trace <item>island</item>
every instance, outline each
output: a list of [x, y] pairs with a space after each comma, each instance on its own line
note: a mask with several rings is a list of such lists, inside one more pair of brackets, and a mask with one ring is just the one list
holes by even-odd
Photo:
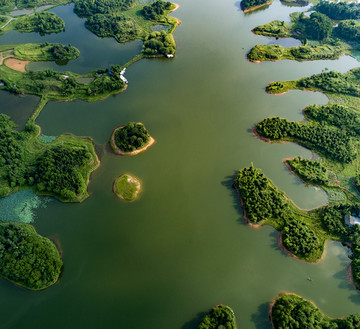
[[17, 285], [33, 290], [42, 290], [56, 283], [60, 275], [63, 264], [58, 251], [53, 243], [48, 239], [39, 235], [31, 225], [18, 223], [0, 223], [0, 276]]
[[155, 140], [150, 136], [145, 126], [141, 123], [131, 122], [124, 126], [117, 127], [113, 132], [110, 139], [110, 144], [114, 152], [119, 155], [136, 155], [147, 150], [150, 146], [154, 144]]
[[246, 14], [246, 12], [250, 12], [269, 5], [273, 3], [274, 0], [242, 0], [241, 3], [241, 8]]
[[315, 304], [295, 294], [285, 293], [274, 299], [270, 306], [270, 316], [272, 327], [275, 329], [280, 329], [285, 328], [289, 329], [306, 328], [318, 328], [341, 329], [352, 329], [360, 327], [360, 313], [349, 315], [347, 318], [333, 319], [324, 314], [317, 308]]
[[67, 202], [80, 202], [84, 200], [88, 197], [87, 186], [91, 172], [97, 168], [99, 161], [95, 152], [94, 145], [91, 139], [83, 138], [79, 138], [72, 135], [64, 135], [60, 136], [50, 143], [42, 143], [38, 138], [40, 132], [40, 128], [32, 122], [28, 122], [22, 131], [15, 130], [15, 125], [8, 116], [0, 113], [0, 171], [1, 175], [0, 184], [0, 197], [25, 189], [32, 189], [39, 194], [50, 195]]
[[215, 329], [219, 328], [228, 329], [236, 329], [235, 315], [232, 309], [228, 306], [220, 304], [211, 309], [211, 311], [206, 315], [204, 317], [201, 322], [196, 329]]
[[302, 13], [294, 13], [290, 14], [291, 20], [290, 26], [283, 21], [277, 20], [254, 28], [252, 32], [258, 35], [269, 36], [279, 38], [287, 38], [292, 37], [302, 41], [302, 46], [287, 48], [277, 45], [258, 45], [252, 48], [248, 54], [248, 59], [253, 62], [272, 61], [287, 59], [301, 61], [309, 60], [332, 59], [336, 59], [345, 54], [351, 55], [351, 49], [359, 49], [360, 24], [356, 19], [359, 15], [359, 5], [340, 2], [333, 3], [322, 2], [311, 8], [312, 12], [309, 17]]
[[139, 179], [134, 176], [128, 174], [124, 174], [120, 176], [114, 181], [113, 187], [113, 191], [118, 198], [128, 201], [132, 201], [138, 198], [139, 193], [141, 189], [141, 183]]

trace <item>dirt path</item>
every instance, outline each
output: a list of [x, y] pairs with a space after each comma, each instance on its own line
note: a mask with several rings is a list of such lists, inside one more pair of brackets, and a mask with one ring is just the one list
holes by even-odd
[[7, 16], [4, 17], [10, 18], [9, 21], [2, 26], [0, 28], [1, 29], [5, 28], [10, 22], [14, 20], [14, 18]]

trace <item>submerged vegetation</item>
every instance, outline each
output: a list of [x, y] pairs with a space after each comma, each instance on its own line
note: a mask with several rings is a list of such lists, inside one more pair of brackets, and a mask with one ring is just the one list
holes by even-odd
[[34, 228], [28, 224], [12, 223], [0, 224], [0, 275], [6, 279], [14, 283], [27, 288], [35, 290], [45, 289], [53, 284], [58, 280], [62, 266], [62, 262], [55, 246], [50, 240], [37, 234]]
[[321, 312], [313, 303], [306, 300], [301, 297], [294, 294], [283, 294], [276, 298], [274, 304], [271, 309], [271, 320], [274, 329], [281, 329], [285, 328], [289, 329], [306, 328], [316, 328], [339, 329], [352, 329], [359, 328], [360, 324], [360, 313], [352, 315], [345, 318], [337, 319], [332, 319]]
[[235, 316], [233, 310], [229, 307], [225, 305], [219, 305], [211, 309], [209, 314], [205, 315], [201, 322], [196, 329], [215, 329], [219, 328], [228, 329], [236, 329]]

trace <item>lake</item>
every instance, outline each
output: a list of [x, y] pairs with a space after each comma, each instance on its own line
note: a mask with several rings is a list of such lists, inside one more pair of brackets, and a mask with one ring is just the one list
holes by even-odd
[[[279, 116], [292, 120], [303, 120], [302, 109], [310, 104], [327, 104], [327, 97], [320, 93], [293, 91], [281, 96], [265, 94], [265, 86], [271, 81], [294, 79], [321, 72], [326, 68], [343, 72], [360, 65], [358, 61], [346, 55], [335, 61], [302, 62], [285, 61], [256, 64], [247, 61], [246, 54], [255, 44], [272, 44], [275, 40], [251, 34], [251, 28], [275, 19], [288, 21], [289, 13], [309, 8], [285, 6], [276, 0], [269, 8], [246, 14], [240, 10], [239, 3], [232, 0], [179, 0], [180, 7], [173, 15], [183, 21], [174, 34], [177, 46], [175, 59], [146, 59], [132, 65], [125, 72], [130, 84], [125, 92], [100, 102], [49, 102], [37, 119], [44, 135], [53, 136], [68, 132], [93, 138], [102, 164], [93, 174], [89, 187], [90, 197], [81, 204], [67, 204], [52, 200], [36, 210], [34, 225], [39, 233], [56, 241], [63, 251], [64, 269], [59, 283], [43, 291], [31, 292], [0, 279], [0, 315], [3, 329], [43, 328], [62, 329], [124, 328], [129, 329], [195, 329], [202, 314], [219, 303], [229, 305], [236, 313], [238, 329], [269, 329], [268, 312], [270, 301], [283, 291], [293, 292], [313, 301], [329, 316], [340, 317], [360, 311], [360, 293], [347, 281], [348, 249], [333, 241], [327, 244], [325, 260], [318, 264], [307, 264], [292, 258], [280, 250], [277, 244], [278, 232], [271, 227], [253, 229], [244, 224], [240, 202], [231, 185], [238, 169], [252, 164], [260, 169], [301, 208], [308, 209], [326, 204], [327, 198], [323, 191], [304, 184], [287, 170], [281, 159], [300, 155], [311, 159], [313, 155], [309, 150], [291, 143], [271, 144], [260, 141], [251, 133], [254, 125], [266, 117]], [[58, 66], [54, 63], [34, 63], [29, 67], [34, 70], [48, 68], [86, 73], [95, 69], [125, 63], [141, 50], [141, 41], [119, 45], [114, 39], [99, 39], [84, 27], [84, 21], [72, 12], [73, 4], [51, 9], [66, 21], [66, 32], [42, 37], [34, 33], [26, 34], [10, 31], [0, 37], [0, 44], [13, 44], [29, 42], [59, 42], [73, 45], [81, 51], [80, 57], [64, 66]], [[119, 157], [112, 153], [108, 141], [114, 128], [130, 121], [143, 122], [156, 142], [148, 151], [135, 157]], [[24, 124], [39, 99], [33, 96], [19, 97], [0, 92], [1, 108], [20, 125]], [[120, 200], [111, 192], [114, 179], [125, 172], [141, 178], [143, 190], [138, 200], [130, 203]]]

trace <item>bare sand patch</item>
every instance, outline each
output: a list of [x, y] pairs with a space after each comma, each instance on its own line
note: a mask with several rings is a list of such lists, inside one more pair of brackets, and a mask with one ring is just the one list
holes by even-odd
[[31, 61], [27, 61], [19, 60], [15, 58], [10, 58], [5, 60], [5, 65], [10, 68], [17, 71], [24, 72], [25, 74], [26, 70], [26, 65]]

